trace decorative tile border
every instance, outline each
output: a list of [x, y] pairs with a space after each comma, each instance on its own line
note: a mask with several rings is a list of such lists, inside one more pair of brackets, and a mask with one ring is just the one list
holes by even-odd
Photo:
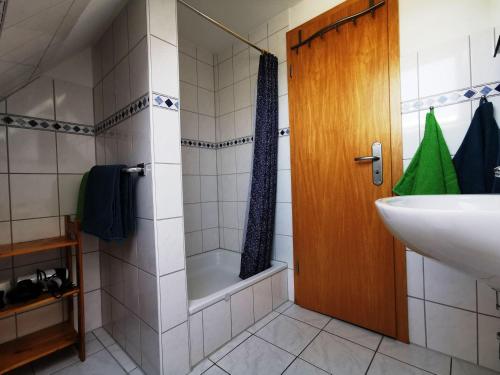
[[135, 114], [149, 107], [149, 94], [145, 94], [132, 102], [123, 108], [113, 114], [107, 118], [103, 121], [96, 125], [95, 130], [96, 134], [99, 134], [111, 128]]
[[77, 124], [52, 120], [22, 116], [4, 113], [0, 115], [0, 125], [20, 128], [60, 132], [94, 136], [94, 127], [90, 125]]
[[[229, 140], [221, 142], [210, 142], [195, 140], [184, 138], [181, 139], [181, 146], [192, 147], [196, 148], [219, 149], [242, 145], [244, 144], [253, 143], [254, 139], [253, 135], [243, 137]], [[279, 130], [278, 136], [281, 137], [285, 136], [289, 136], [290, 132], [290, 128], [283, 128]]]
[[153, 106], [164, 108], [176, 111], [179, 111], [180, 104], [179, 103], [179, 99], [177, 98], [162, 94], [153, 92]]
[[444, 93], [424, 98], [402, 102], [402, 113], [410, 113], [425, 109], [431, 106], [438, 107], [470, 101], [478, 99], [483, 96], [487, 96], [487, 97], [500, 95], [500, 81], [477, 86], [471, 88]]

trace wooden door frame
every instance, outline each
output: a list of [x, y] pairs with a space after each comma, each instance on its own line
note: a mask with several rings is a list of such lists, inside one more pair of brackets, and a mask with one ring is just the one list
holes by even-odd
[[[399, 0], [385, 0], [388, 14], [388, 26], [389, 74], [389, 84], [390, 96], [389, 103], [390, 107], [391, 135], [391, 173], [393, 186], [403, 173], [402, 148], [401, 121], [400, 64], [399, 19]], [[395, 277], [396, 339], [405, 343], [409, 343], [408, 320], [407, 284], [406, 265], [406, 250], [405, 246], [394, 238], [393, 242]], [[291, 53], [290, 33], [295, 35], [302, 26], [301, 25], [287, 32], [287, 56]], [[346, 6], [347, 0], [333, 8]], [[294, 169], [294, 158], [291, 156], [292, 174]], [[291, 74], [290, 69], [290, 64], [287, 64], [288, 78]], [[289, 110], [290, 120], [293, 121], [293, 111]], [[289, 100], [289, 108], [293, 110], [294, 104]], [[293, 139], [293, 128], [291, 135]], [[294, 242], [294, 253], [296, 247]], [[293, 197], [292, 199], [292, 209], [293, 207]]]

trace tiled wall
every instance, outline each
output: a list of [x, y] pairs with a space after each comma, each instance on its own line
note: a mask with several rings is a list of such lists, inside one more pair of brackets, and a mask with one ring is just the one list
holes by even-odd
[[[216, 134], [218, 143], [234, 140], [246, 140], [217, 150], [218, 189], [220, 237], [220, 247], [238, 252], [242, 249], [251, 175], [256, 101], [256, 86], [260, 53], [238, 41], [229, 49], [217, 55], [216, 76], [216, 105], [217, 123]], [[267, 21], [248, 35], [249, 40], [276, 55], [278, 59], [278, 103], [279, 107], [278, 176], [275, 232], [273, 259], [288, 263], [289, 295], [293, 300], [293, 257], [289, 135], [286, 54], [286, 33], [289, 28], [289, 14], [288, 10]]]
[[217, 203], [217, 178], [216, 149], [211, 147], [216, 140], [214, 84], [214, 57], [210, 52], [185, 40], [181, 40], [179, 58], [181, 119], [183, 187], [185, 222], [186, 255], [190, 256], [219, 248], [219, 221]]
[[[0, 242], [5, 243], [25, 241], [57, 236], [64, 234], [64, 215], [75, 215], [78, 191], [82, 176], [95, 162], [95, 149], [93, 133], [92, 94], [91, 82], [86, 86], [70, 82], [71, 77], [60, 74], [57, 79], [47, 76], [42, 76], [10, 96], [0, 106]], [[83, 233], [83, 254], [86, 329], [91, 330], [101, 325], [100, 299], [99, 255], [96, 238]], [[5, 342], [62, 321], [66, 312], [60, 301], [47, 306], [0, 320], [0, 342]], [[0, 280], [4, 281], [33, 273], [37, 270], [64, 266], [63, 254], [58, 250], [0, 260]], [[79, 63], [90, 65], [90, 59], [82, 58]], [[80, 66], [85, 69], [90, 67]]]
[[96, 146], [97, 164], [119, 164], [134, 165], [146, 162], [146, 177], [137, 177], [136, 194], [137, 220], [135, 234], [125, 241], [107, 243], [100, 240], [102, 296], [102, 325], [116, 340], [134, 361], [140, 365], [147, 374], [158, 374], [160, 368], [159, 349], [158, 287], [153, 214], [151, 116], [149, 104], [150, 95], [147, 26], [147, 1], [135, 0], [125, 6], [93, 48], [94, 100], [96, 131]]
[[[455, 153], [463, 140], [480, 97], [485, 94], [494, 105], [496, 119], [500, 124], [500, 60], [493, 57], [494, 44], [500, 32], [500, 28], [490, 27], [478, 32], [460, 37], [440, 45], [401, 55], [403, 146], [403, 157], [405, 167], [409, 164], [424, 134], [426, 114], [430, 105], [435, 106], [435, 115], [440, 124], [451, 153]], [[495, 309], [495, 293], [483, 283], [433, 260], [408, 251], [407, 257], [409, 318], [410, 324], [410, 338], [412, 342], [500, 371], [496, 333], [500, 329], [500, 312]]]
[[[246, 329], [272, 312], [288, 300], [287, 281], [287, 270], [283, 270], [256, 283], [234, 294], [228, 299], [220, 301], [189, 316], [190, 338], [190, 359], [193, 366], [204, 358], [210, 355], [232, 338], [236, 337]], [[242, 339], [248, 337], [248, 333], [243, 333]]]

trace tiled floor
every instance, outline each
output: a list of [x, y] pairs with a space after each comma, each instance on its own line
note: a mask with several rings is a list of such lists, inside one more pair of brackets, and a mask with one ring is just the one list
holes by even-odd
[[[493, 375], [497, 373], [448, 356], [413, 345], [406, 345], [380, 335], [302, 308], [288, 302], [249, 328], [195, 367], [190, 375], [272, 375], [276, 374], [293, 375], [430, 375]], [[78, 360], [76, 351], [72, 348], [43, 359], [12, 373], [16, 375], [38, 374], [77, 375], [117, 375], [124, 374], [139, 375], [143, 373], [127, 355], [103, 329], [99, 329], [87, 335], [87, 360], [83, 363]]]
[[81, 362], [78, 357], [77, 350], [73, 347], [66, 349], [44, 358], [10, 373], [10, 375], [49, 375], [53, 374], [62, 375], [143, 375], [143, 373], [124, 351], [123, 351], [109, 334], [104, 329], [100, 328], [86, 335], [86, 342], [87, 358], [85, 362]]
[[276, 374], [293, 375], [366, 375], [424, 375], [428, 374], [443, 375], [492, 375], [497, 373], [415, 345], [407, 345], [357, 327], [302, 308], [291, 303], [287, 303], [277, 310], [273, 312], [251, 327], [195, 367], [190, 375], [210, 375], [272, 375]]

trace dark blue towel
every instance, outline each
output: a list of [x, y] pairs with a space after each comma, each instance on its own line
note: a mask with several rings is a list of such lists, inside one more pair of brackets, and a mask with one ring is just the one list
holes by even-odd
[[473, 117], [471, 124], [463, 141], [453, 160], [456, 170], [461, 192], [464, 194], [479, 194], [500, 193], [500, 182], [495, 184], [494, 168], [499, 165], [499, 129], [494, 117], [493, 106], [490, 102], [483, 98]]
[[133, 178], [128, 173], [120, 172], [126, 165], [111, 165], [107, 166], [95, 166], [90, 170], [88, 178], [85, 199], [83, 230], [100, 238], [107, 241], [125, 239], [130, 232], [134, 229], [135, 216]]

